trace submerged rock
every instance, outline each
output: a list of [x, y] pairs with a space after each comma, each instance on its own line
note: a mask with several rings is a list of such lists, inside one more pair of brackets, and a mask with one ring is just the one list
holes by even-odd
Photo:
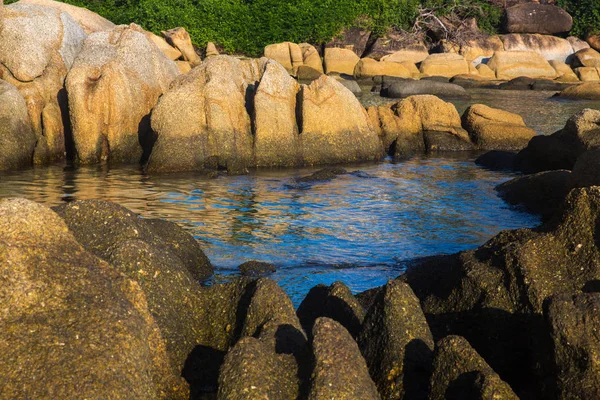
[[302, 177], [296, 178], [296, 182], [301, 183], [305, 183], [324, 182], [329, 181], [334, 179], [338, 176], [348, 174], [347, 170], [337, 167], [328, 167], [319, 170], [310, 175]]
[[120, 26], [108, 31], [94, 33], [88, 37], [66, 80], [66, 87], [69, 97], [70, 115], [75, 146], [76, 159], [82, 164], [95, 163], [106, 160], [117, 163], [140, 163], [144, 152], [149, 153], [153, 140], [149, 122], [150, 114], [160, 95], [168, 89], [170, 84], [179, 74], [176, 64], [165, 56], [137, 24], [130, 26]]
[[507, 151], [492, 150], [478, 157], [475, 161], [476, 164], [493, 171], [512, 171], [514, 168], [514, 162], [516, 157], [516, 153]]
[[4, 245], [0, 246], [0, 268], [4, 277], [0, 297], [3, 306], [0, 315], [0, 383], [3, 397], [10, 398], [119, 398], [142, 399], [188, 399], [187, 389], [170, 363], [161, 331], [148, 309], [145, 295], [138, 284], [86, 250], [77, 242], [63, 220], [48, 208], [23, 199], [0, 200], [0, 240]]
[[252, 261], [248, 261], [238, 266], [238, 268], [242, 276], [258, 277], [270, 274], [276, 272], [276, 267], [272, 264], [264, 262]]
[[575, 99], [594, 100], [600, 99], [600, 82], [586, 82], [579, 85], [569, 87], [560, 92], [559, 97]]
[[433, 371], [430, 383], [431, 391], [428, 400], [449, 400], [470, 399], [493, 400], [519, 400], [508, 384], [503, 381], [470, 345], [462, 336], [448, 336], [437, 343], [433, 362]]
[[399, 281], [390, 281], [377, 295], [365, 319], [357, 341], [366, 360], [371, 376], [376, 384], [383, 399], [407, 398], [416, 399], [427, 399], [428, 378], [430, 373], [432, 352], [434, 345], [433, 338], [424, 315], [420, 307], [419, 300], [408, 285]]
[[0, 171], [17, 169], [32, 165], [35, 146], [37, 141], [31, 123], [28, 113], [27, 105], [23, 97], [16, 87], [7, 82], [0, 80], [0, 117]]
[[380, 396], [374, 383], [370, 376], [365, 360], [362, 356], [357, 344], [345, 328], [334, 320], [327, 318], [318, 318], [312, 329], [312, 347], [315, 361], [311, 379], [311, 386], [308, 399], [312, 400], [329, 399], [352, 400], [356, 399], [373, 400], [379, 400]]

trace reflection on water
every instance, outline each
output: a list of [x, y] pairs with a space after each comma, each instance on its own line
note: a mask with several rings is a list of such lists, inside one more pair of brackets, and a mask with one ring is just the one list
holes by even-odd
[[[569, 117], [585, 108], [600, 109], [600, 101], [572, 100], [551, 98], [557, 92], [541, 91], [523, 91], [491, 89], [467, 89], [472, 98], [468, 100], [461, 99], [447, 100], [454, 104], [461, 115], [471, 104], [482, 104], [519, 114], [523, 117], [526, 125], [534, 129], [540, 134], [548, 135], [564, 127], [565, 123]], [[393, 99], [383, 98], [378, 95], [371, 94], [368, 87], [363, 87], [363, 95], [360, 99], [364, 106], [377, 105], [396, 102], [400, 99]]]
[[276, 264], [279, 270], [273, 276], [292, 297], [296, 304], [309, 288], [319, 283], [329, 284], [337, 280], [345, 281], [354, 291], [361, 291], [384, 283], [402, 273], [403, 261], [423, 256], [460, 251], [480, 245], [500, 230], [531, 226], [537, 223], [536, 218], [508, 207], [495, 195], [494, 186], [512, 177], [510, 174], [486, 171], [475, 166], [471, 158], [463, 155], [450, 158], [418, 158], [398, 164], [389, 162], [354, 167], [363, 172], [341, 176], [332, 181], [306, 185], [297, 185], [292, 177], [309, 174], [315, 170], [262, 171], [245, 176], [209, 178], [193, 173], [146, 176], [134, 168], [109, 169], [105, 167], [67, 169], [57, 166], [4, 174], [0, 178], [0, 197], [21, 196], [49, 205], [77, 199], [104, 199], [114, 201], [146, 217], [161, 217], [180, 223], [193, 233], [217, 268], [216, 282], [234, 273], [236, 266], [247, 260], [259, 260]]

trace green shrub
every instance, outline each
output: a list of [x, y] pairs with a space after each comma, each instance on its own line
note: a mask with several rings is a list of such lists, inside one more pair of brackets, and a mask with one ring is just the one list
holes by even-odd
[[600, 0], [558, 0], [558, 5], [570, 13], [574, 20], [574, 24], [571, 33], [572, 35], [582, 37], [589, 33], [594, 34], [600, 33]]

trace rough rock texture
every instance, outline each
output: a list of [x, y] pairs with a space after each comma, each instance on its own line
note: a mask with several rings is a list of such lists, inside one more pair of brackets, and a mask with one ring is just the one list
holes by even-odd
[[254, 164], [258, 167], [292, 167], [301, 164], [300, 139], [296, 115], [296, 101], [300, 86], [286, 71], [282, 66], [277, 63], [270, 61], [265, 66], [265, 71], [261, 80], [257, 87], [254, 99], [254, 148], [255, 160]]
[[173, 373], [159, 328], [149, 312], [144, 294], [137, 283], [120, 273], [110, 265], [84, 250], [69, 231], [63, 220], [48, 208], [23, 199], [0, 200], [0, 263], [2, 281], [0, 296], [2, 307], [0, 311], [0, 381], [3, 398], [58, 398], [65, 399], [88, 398], [173, 399], [187, 399], [189, 394], [177, 374]]
[[352, 50], [340, 48], [325, 48], [323, 64], [326, 74], [333, 73], [353, 75], [356, 64], [359, 62], [360, 58]]
[[362, 57], [364, 53], [371, 35], [371, 32], [357, 27], [351, 27], [341, 32], [329, 42], [325, 46], [325, 51], [330, 48], [338, 48], [350, 50], [358, 57]]
[[574, 86], [573, 86], [562, 91], [559, 96], [561, 97], [577, 99], [597, 100], [600, 99], [600, 82], [589, 82]]
[[421, 310], [418, 299], [408, 285], [399, 281], [390, 281], [377, 296], [366, 317], [357, 341], [366, 360], [372, 377], [376, 384], [383, 399], [397, 399], [401, 398], [422, 399], [427, 398], [427, 385], [434, 342], [426, 320]]
[[553, 360], [557, 370], [557, 399], [591, 399], [600, 397], [600, 377], [598, 373], [599, 366], [600, 343], [598, 339], [598, 332], [600, 328], [600, 294], [596, 293], [572, 294], [559, 295], [551, 298], [548, 303], [546, 313], [546, 319], [550, 329], [553, 345]]
[[411, 78], [412, 74], [405, 66], [397, 62], [379, 61], [369, 58], [362, 58], [356, 65], [354, 71], [354, 79], [360, 79], [371, 78], [375, 76], [389, 76], [407, 78]]
[[36, 143], [36, 137], [31, 125], [25, 100], [16, 87], [11, 84], [4, 81], [0, 80], [0, 170], [12, 170], [32, 165], [33, 161], [33, 156]]
[[299, 82], [300, 81], [304, 83], [313, 81], [320, 78], [321, 75], [323, 75], [323, 72], [308, 66], [304, 65], [303, 65], [298, 68], [297, 74], [297, 78]]
[[428, 400], [470, 399], [493, 400], [519, 400], [508, 384], [504, 382], [500, 378], [462, 336], [447, 336], [436, 344], [433, 366], [433, 371], [430, 384], [431, 391]]
[[253, 153], [253, 142], [250, 117], [247, 110], [247, 93], [253, 93], [252, 88], [264, 70], [267, 59], [259, 59], [258, 71], [254, 71], [254, 66], [228, 56], [215, 56], [209, 58], [200, 66], [173, 82], [170, 89], [160, 99], [152, 113], [152, 129], [158, 136], [147, 166], [148, 172], [163, 172], [225, 168], [232, 173], [244, 172], [246, 167], [252, 165]]
[[558, 80], [562, 82], [577, 82], [580, 80], [570, 66], [563, 62], [556, 60], [549, 61], [550, 65], [554, 68], [558, 76]]
[[215, 56], [220, 54], [216, 46], [213, 42], [208, 42], [206, 46], [205, 52], [205, 56], [208, 57]]
[[301, 47], [297, 44], [289, 42], [285, 42], [266, 46], [264, 50], [264, 57], [275, 60], [283, 66], [290, 75], [296, 76], [298, 67], [303, 66], [303, 53]]
[[570, 185], [573, 187], [579, 187], [600, 186], [600, 149], [596, 148], [597, 149], [588, 151], [579, 156], [573, 168], [571, 176]]
[[454, 76], [469, 73], [469, 65], [463, 56], [457, 54], [447, 53], [442, 53], [438, 54], [431, 54], [421, 63], [420, 70], [422, 74], [430, 76], [442, 76], [450, 78]]
[[97, 14], [85, 8], [79, 7], [53, 0], [19, 0], [18, 4], [31, 4], [53, 8], [70, 15], [74, 21], [78, 23], [84, 31], [88, 34], [99, 31], [110, 30], [115, 26], [112, 22]]
[[523, 76], [533, 78], [548, 78], [553, 79], [558, 75], [554, 69], [543, 56], [537, 53], [528, 51], [500, 51], [495, 53], [488, 63], [488, 67], [494, 71], [498, 79], [510, 79]]
[[586, 37], [586, 41], [589, 45], [592, 48], [598, 51], [600, 51], [600, 35], [587, 35]]
[[567, 40], [571, 45], [575, 54], [578, 51], [586, 48], [590, 48], [590, 45], [585, 41], [579, 38], [573, 36], [569, 36], [568, 38], [567, 36]]
[[528, 398], [547, 398], [545, 380], [548, 373], [545, 356], [550, 352], [542, 317], [544, 300], [555, 294], [575, 292], [600, 276], [600, 252], [597, 246], [598, 217], [600, 213], [600, 188], [574, 189], [566, 199], [562, 211], [547, 223], [537, 228], [502, 232], [480, 248], [448, 256], [430, 258], [410, 269], [401, 279], [409, 283], [419, 299], [434, 336], [438, 338], [451, 334], [464, 336], [477, 351], [502, 378], [510, 384], [517, 394], [528, 393]]
[[481, 63], [476, 67], [479, 73], [479, 76], [489, 79], [496, 79], [496, 75], [494, 71], [486, 64]]
[[582, 67], [600, 67], [600, 53], [592, 48], [589, 48], [580, 50], [573, 54], [573, 58], [572, 59], [571, 64], [573, 68]]
[[[174, 61], [179, 60], [182, 56], [181, 52], [169, 44], [165, 39], [154, 34], [152, 32], [144, 31], [146, 35], [163, 53], [169, 59]], [[191, 69], [189, 62], [185, 61], [181, 61], [181, 63], [185, 63]]]
[[238, 270], [239, 269], [242, 276], [258, 277], [271, 274], [276, 272], [276, 267], [272, 264], [264, 262], [252, 261], [247, 261], [238, 266]]
[[321, 58], [318, 52], [315, 47], [310, 44], [306, 43], [299, 44], [302, 54], [303, 65], [312, 68], [317, 71], [323, 74], [323, 66]]
[[583, 82], [596, 82], [600, 81], [600, 75], [598, 71], [598, 68], [594, 67], [578, 67], [580, 68], [575, 68], [574, 71], [576, 74], [579, 80]]
[[530, 2], [510, 7], [506, 9], [506, 31], [510, 33], [527, 33], [550, 34], [569, 32], [573, 25], [573, 19], [565, 10], [553, 5]]
[[311, 387], [308, 399], [313, 400], [328, 399], [351, 400], [359, 399], [370, 400], [379, 400], [380, 398], [377, 388], [369, 375], [369, 371], [356, 342], [344, 327], [334, 320], [327, 318], [318, 318], [315, 323], [312, 332], [313, 336], [312, 345], [314, 356], [314, 366], [311, 379]]
[[172, 46], [181, 52], [184, 60], [189, 62], [193, 67], [197, 66], [201, 63], [201, 59], [196, 52], [192, 44], [191, 39], [188, 32], [182, 27], [178, 27], [169, 30], [161, 32], [166, 41]]
[[144, 151], [149, 152], [153, 139], [149, 124], [149, 115], [160, 95], [168, 89], [170, 84], [179, 72], [174, 62], [168, 59], [137, 25], [119, 26], [109, 31], [94, 33], [87, 38], [65, 82], [69, 98], [70, 116], [77, 160], [83, 164], [96, 163], [105, 160], [116, 163], [139, 163], [142, 158]]
[[300, 93], [301, 109], [301, 141], [303, 162], [308, 165], [344, 163], [363, 161], [378, 160], [382, 158], [384, 153], [380, 140], [365, 110], [356, 98], [336, 80], [324, 75], [307, 86], [303, 86]]
[[494, 36], [482, 37], [468, 40], [460, 46], [459, 53], [461, 55], [470, 63], [478, 65], [482, 63], [483, 60], [487, 60], [493, 56], [496, 51], [504, 51], [504, 45], [500, 37], [496, 35], [492, 35]]
[[297, 314], [303, 327], [306, 332], [312, 332], [314, 321], [321, 317], [325, 317], [333, 319], [342, 325], [353, 337], [357, 336], [361, 328], [366, 313], [364, 309], [353, 295], [348, 287], [344, 284], [340, 282], [335, 282], [331, 286], [319, 285], [312, 288], [306, 296], [298, 308]]
[[453, 105], [431, 95], [419, 95], [406, 98], [392, 105], [386, 105], [378, 107], [369, 107], [368, 112], [374, 124], [379, 127], [379, 132], [386, 150], [397, 159], [401, 159], [426, 151], [466, 150], [474, 148], [467, 133], [462, 127], [459, 114]]
[[395, 82], [382, 90], [382, 96], [393, 98], [402, 98], [417, 95], [433, 95], [445, 98], [470, 98], [469, 93], [461, 86], [451, 83], [431, 81], [422, 80], [416, 81], [412, 80], [408, 80], [403, 82]]
[[538, 136], [532, 139], [527, 147], [520, 152], [515, 161], [515, 168], [525, 173], [532, 173], [550, 170], [563, 169], [571, 170], [579, 156], [588, 150], [600, 148], [600, 110], [585, 109], [570, 118], [563, 129], [549, 136]]
[[481, 149], [490, 150], [519, 150], [525, 148], [532, 137], [536, 136], [536, 132], [532, 129], [528, 128], [520, 115], [497, 109], [492, 108], [481, 104], [476, 104], [469, 107], [462, 116], [462, 126], [468, 131], [472, 141]]
[[16, 86], [25, 99], [37, 142], [34, 154], [34, 162], [38, 164], [64, 159], [67, 148], [65, 144], [65, 132], [67, 123], [63, 117], [67, 111], [66, 96], [63, 89], [65, 77], [82, 45], [85, 38], [85, 33], [69, 14], [56, 9], [30, 4], [19, 3], [3, 7], [2, 26], [0, 33], [0, 78]]
[[571, 188], [570, 180], [572, 175], [570, 171], [566, 170], [557, 170], [553, 171], [547, 171], [516, 178], [500, 185], [496, 189], [502, 198], [511, 204], [518, 204], [523, 206], [530, 212], [541, 214], [544, 219], [548, 219], [554, 215], [561, 205]]
[[110, 263], [121, 273], [138, 282], [147, 299], [149, 310], [160, 327], [167, 344], [167, 351], [176, 372], [180, 372], [188, 355], [203, 339], [202, 325], [203, 321], [202, 309], [197, 293], [201, 289], [197, 279], [210, 277], [213, 268], [195, 240], [171, 222], [143, 219], [125, 208], [109, 202], [99, 201], [77, 201], [55, 208], [56, 212], [63, 218], [75, 237], [88, 251]]
[[[399, 63], [408, 62], [415, 64], [419, 63], [426, 59], [429, 55], [427, 48], [422, 44], [414, 44], [402, 49], [386, 55], [381, 56], [380, 60], [382, 61], [395, 62]], [[376, 59], [375, 54], [370, 53], [369, 56]]]
[[569, 62], [571, 57], [574, 52], [573, 48], [568, 40], [556, 36], [533, 34], [509, 34], [500, 36], [504, 45], [504, 50], [510, 52], [516, 51], [537, 53], [547, 60], [556, 60], [565, 62]]

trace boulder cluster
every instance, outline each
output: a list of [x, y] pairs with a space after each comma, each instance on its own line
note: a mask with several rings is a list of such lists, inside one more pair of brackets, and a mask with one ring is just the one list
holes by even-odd
[[[0, 199], [0, 281], [0, 386], [6, 398], [26, 398], [239, 399], [551, 399], [596, 398], [600, 393], [598, 374], [600, 286], [600, 191], [598, 187], [575, 188], [550, 220], [537, 228], [502, 232], [478, 249], [413, 261], [407, 272], [383, 286], [355, 295], [342, 283], [315, 286], [296, 310], [285, 292], [270, 278], [239, 277], [221, 285], [205, 286], [200, 283], [214, 270], [195, 240], [177, 225], [163, 220], [145, 219], [114, 203], [90, 200], [68, 203], [51, 209], [24, 199]], [[267, 266], [246, 264], [244, 271], [272, 270]]]

